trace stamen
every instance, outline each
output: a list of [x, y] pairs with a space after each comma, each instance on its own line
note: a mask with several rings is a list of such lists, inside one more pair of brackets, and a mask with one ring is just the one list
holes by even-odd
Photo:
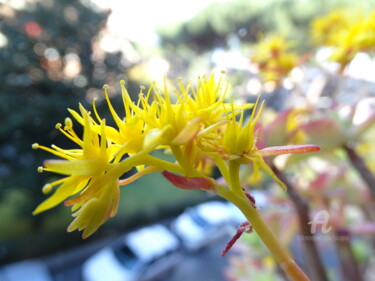
[[103, 87], [106, 101], [107, 101], [107, 105], [114, 120], [118, 128], [121, 128], [122, 126], [122, 121], [121, 119], [118, 115], [113, 107], [111, 102], [107, 91], [109, 88], [109, 87], [106, 83]]
[[[61, 129], [61, 125], [59, 122], [56, 126], [56, 128], [68, 138], [77, 144], [81, 146], [82, 146], [83, 143], [81, 139], [79, 139], [77, 135], [74, 132], [72, 128], [72, 127], [65, 126], [63, 131], [62, 127]], [[58, 125], [60, 126], [57, 126]]]
[[33, 145], [32, 143], [32, 149], [36, 150], [37, 149], [39, 148], [39, 144], [38, 143], [34, 143]]
[[50, 153], [60, 157], [68, 160], [72, 160], [72, 157], [68, 156], [65, 151], [56, 151], [54, 146], [52, 144], [52, 147], [53, 149], [43, 146], [39, 146], [38, 148], [39, 148]]
[[95, 116], [100, 123], [100, 121], [101, 119], [97, 111], [96, 104], [95, 104], [97, 99], [96, 96], [93, 100], [92, 106], [94, 111]]
[[44, 169], [42, 166], [39, 166], [37, 169], [38, 172], [41, 173], [45, 170]]
[[62, 126], [62, 124], [61, 123], [57, 123], [55, 126], [55, 128], [59, 130]]

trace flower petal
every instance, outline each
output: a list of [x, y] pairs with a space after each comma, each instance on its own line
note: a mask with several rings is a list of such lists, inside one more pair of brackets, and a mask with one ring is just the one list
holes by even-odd
[[114, 181], [104, 188], [104, 192], [102, 194], [99, 198], [92, 198], [85, 203], [77, 212], [72, 215], [76, 217], [74, 220], [69, 226], [67, 230], [69, 232], [76, 230], [84, 230], [82, 236], [85, 239], [93, 233], [109, 218], [115, 215], [117, 211], [118, 204], [119, 198], [119, 189], [117, 181]]
[[187, 142], [195, 137], [199, 131], [201, 127], [201, 118], [198, 117], [191, 120], [188, 123], [179, 133], [171, 142], [172, 145], [179, 145], [187, 143]]
[[60, 186], [57, 189], [52, 196], [51, 196], [40, 204], [33, 212], [34, 216], [35, 215], [42, 212], [54, 207], [71, 196], [75, 194], [85, 187], [89, 179], [85, 176], [71, 176]]
[[106, 166], [103, 166], [103, 161], [100, 159], [94, 159], [92, 160], [75, 160], [71, 161], [63, 160], [46, 160], [44, 163], [46, 170], [65, 175], [80, 175], [91, 176], [96, 174], [101, 171], [105, 171]]

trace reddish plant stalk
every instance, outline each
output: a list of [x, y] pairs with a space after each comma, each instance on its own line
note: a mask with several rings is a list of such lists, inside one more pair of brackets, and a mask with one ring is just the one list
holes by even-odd
[[345, 228], [335, 230], [335, 241], [338, 253], [339, 259], [340, 259], [343, 278], [343, 281], [352, 281], [350, 280], [362, 281], [363, 279], [356, 260], [355, 260], [352, 249], [351, 249], [349, 232]]
[[347, 144], [343, 146], [343, 148], [346, 152], [349, 159], [352, 165], [357, 171], [363, 180], [367, 185], [372, 195], [372, 198], [374, 201], [375, 197], [375, 178], [371, 171], [368, 169], [365, 163], [361, 157], [356, 153], [355, 149], [354, 149]]

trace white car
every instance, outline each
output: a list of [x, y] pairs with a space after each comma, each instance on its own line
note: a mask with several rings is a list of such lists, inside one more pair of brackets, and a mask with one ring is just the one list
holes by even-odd
[[177, 234], [185, 248], [190, 251], [199, 250], [212, 242], [227, 235], [228, 235], [228, 227], [232, 220], [232, 212], [226, 203], [218, 201], [211, 201], [209, 202], [203, 203], [186, 210], [172, 222], [171, 229]]
[[123, 245], [116, 247], [106, 247], [91, 257], [83, 264], [82, 271], [83, 279], [86, 281], [134, 281], [153, 280], [162, 276], [175, 266], [181, 260], [181, 255], [178, 251], [180, 246], [179, 242], [176, 236], [170, 232], [167, 228], [159, 224], [156, 224], [130, 233], [125, 236]]

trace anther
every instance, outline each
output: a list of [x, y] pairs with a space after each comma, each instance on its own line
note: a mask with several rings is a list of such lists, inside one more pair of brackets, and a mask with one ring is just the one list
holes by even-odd
[[42, 166], [39, 166], [37, 169], [38, 172], [41, 173], [45, 170], [44, 169]]
[[45, 184], [42, 189], [42, 192], [45, 194], [47, 194], [51, 192], [53, 187], [51, 184]]
[[108, 84], [104, 84], [103, 87], [103, 89], [109, 89], [109, 85]]
[[39, 148], [39, 144], [38, 143], [34, 143], [33, 145], [32, 143], [32, 149], [36, 150], [37, 149]]
[[126, 84], [125, 80], [121, 80], [120, 83], [121, 85], [125, 85]]
[[73, 127], [73, 123], [71, 119], [68, 117], [66, 118], [65, 119], [65, 129], [68, 128], [66, 129], [71, 129]]
[[55, 126], [56, 129], [60, 129], [62, 125], [61, 123], [57, 123]]

